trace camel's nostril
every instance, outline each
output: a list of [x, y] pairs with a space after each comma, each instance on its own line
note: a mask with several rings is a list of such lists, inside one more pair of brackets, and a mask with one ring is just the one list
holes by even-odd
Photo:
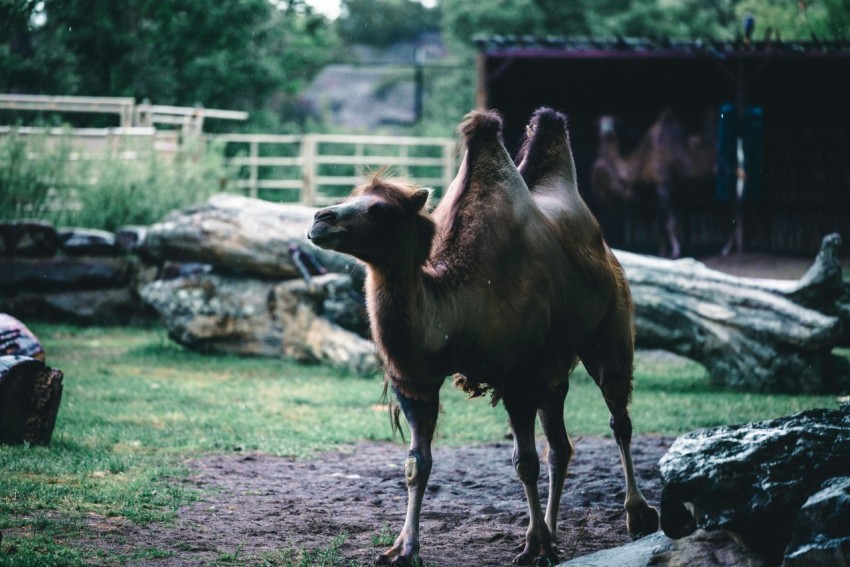
[[314, 221], [317, 222], [321, 221], [326, 222], [332, 222], [336, 220], [339, 216], [333, 210], [329, 209], [324, 209], [317, 212], [314, 217]]

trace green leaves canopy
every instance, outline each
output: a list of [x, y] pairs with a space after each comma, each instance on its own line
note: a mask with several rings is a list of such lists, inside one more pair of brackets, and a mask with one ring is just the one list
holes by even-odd
[[200, 102], [209, 107], [252, 110], [283, 103], [298, 92], [320, 67], [330, 61], [336, 41], [329, 22], [311, 11], [302, 1], [271, 3], [267, 0], [234, 0], [223, 2], [204, 0], [126, 0], [118, 3], [93, 0], [47, 0], [40, 2], [4, 4], [0, 8], [9, 15], [0, 18], [0, 92], [101, 96], [132, 96], [139, 100], [147, 98], [158, 104], [193, 105]]

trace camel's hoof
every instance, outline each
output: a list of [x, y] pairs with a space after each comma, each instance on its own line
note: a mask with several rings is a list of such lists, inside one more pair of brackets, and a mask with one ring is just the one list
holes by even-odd
[[548, 550], [541, 550], [531, 551], [527, 549], [518, 555], [513, 561], [514, 564], [519, 565], [531, 565], [543, 567], [547, 567], [556, 565], [560, 562], [558, 556], [553, 549]]
[[396, 553], [380, 554], [376, 559], [374, 565], [379, 566], [404, 567], [413, 567], [417, 562], [413, 556], [407, 556]]
[[636, 539], [654, 533], [658, 530], [659, 524], [659, 515], [656, 509], [648, 505], [645, 505], [627, 514], [627, 528], [631, 538]]

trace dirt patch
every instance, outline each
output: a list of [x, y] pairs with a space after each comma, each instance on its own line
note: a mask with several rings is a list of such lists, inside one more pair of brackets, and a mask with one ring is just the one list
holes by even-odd
[[[209, 564], [237, 554], [236, 564], [250, 564], [286, 549], [327, 549], [336, 536], [347, 534], [340, 550], [342, 566], [354, 561], [369, 565], [386, 544], [374, 540], [399, 532], [404, 518], [406, 495], [402, 466], [407, 450], [398, 443], [362, 443], [341, 452], [324, 453], [310, 460], [295, 460], [260, 454], [233, 454], [212, 456], [188, 463], [192, 472], [188, 483], [201, 491], [202, 499], [179, 510], [172, 525], [158, 524], [142, 527], [126, 523], [119, 535], [103, 532], [98, 545], [123, 553], [149, 548], [172, 553], [170, 557], [137, 560], [134, 565], [176, 566]], [[528, 509], [511, 464], [511, 446], [508, 442], [455, 448], [437, 446], [434, 450], [434, 468], [423, 508], [422, 525], [422, 557], [428, 566], [480, 566], [509, 565], [524, 540]], [[558, 539], [562, 561], [629, 542], [622, 505], [626, 493], [616, 444], [609, 438], [586, 437], [575, 439], [576, 454], [570, 467], [559, 524]], [[633, 455], [640, 485], [650, 503], [657, 507], [661, 486], [657, 463], [673, 439], [647, 436], [634, 438]], [[544, 465], [540, 483], [542, 498], [546, 497], [548, 476]]]

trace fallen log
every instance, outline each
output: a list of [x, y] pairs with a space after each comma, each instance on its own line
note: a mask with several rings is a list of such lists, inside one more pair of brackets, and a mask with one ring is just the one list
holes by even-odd
[[303, 277], [292, 258], [291, 247], [309, 248], [323, 266], [332, 272], [351, 273], [356, 280], [363, 281], [362, 268], [349, 257], [311, 246], [305, 236], [316, 209], [299, 205], [274, 203], [230, 194], [217, 194], [201, 205], [172, 212], [161, 221], [150, 227], [141, 248], [143, 253], [158, 261], [168, 260], [198, 262], [212, 265], [218, 272], [280, 280]]
[[61, 400], [63, 373], [59, 370], [48, 367], [42, 361], [25, 356], [11, 355], [0, 356], [0, 444], [19, 444], [26, 443], [42, 445], [48, 444], [51, 438]]
[[[834, 234], [824, 239], [824, 246], [811, 270], [798, 282], [785, 283], [778, 281], [736, 277], [713, 270], [692, 259], [672, 261], [620, 251], [614, 251], [625, 270], [634, 298], [637, 348], [664, 349], [697, 361], [707, 368], [712, 382], [720, 386], [749, 391], [784, 393], [818, 393], [844, 391], [850, 384], [850, 364], [846, 358], [834, 355], [831, 351], [842, 339], [842, 323], [839, 317], [838, 301], [843, 288], [836, 253], [840, 239]], [[831, 311], [835, 315], [823, 313], [808, 306]]]
[[[638, 347], [664, 349], [703, 363], [715, 384], [736, 389], [766, 392], [811, 393], [844, 390], [850, 383], [850, 362], [831, 353], [835, 345], [850, 345], [850, 284], [842, 281], [837, 255], [840, 238], [832, 234], [824, 239], [822, 250], [809, 272], [798, 282], [741, 278], [715, 271], [694, 260], [668, 260], [615, 251], [625, 269], [634, 296]], [[154, 259], [210, 263], [214, 272], [276, 281], [306, 277], [292, 250], [309, 251], [327, 271], [352, 275], [354, 291], [362, 287], [363, 268], [350, 257], [315, 248], [303, 237], [316, 209], [294, 205], [281, 205], [234, 195], [218, 194], [199, 207], [176, 211], [149, 229], [143, 248]]]

